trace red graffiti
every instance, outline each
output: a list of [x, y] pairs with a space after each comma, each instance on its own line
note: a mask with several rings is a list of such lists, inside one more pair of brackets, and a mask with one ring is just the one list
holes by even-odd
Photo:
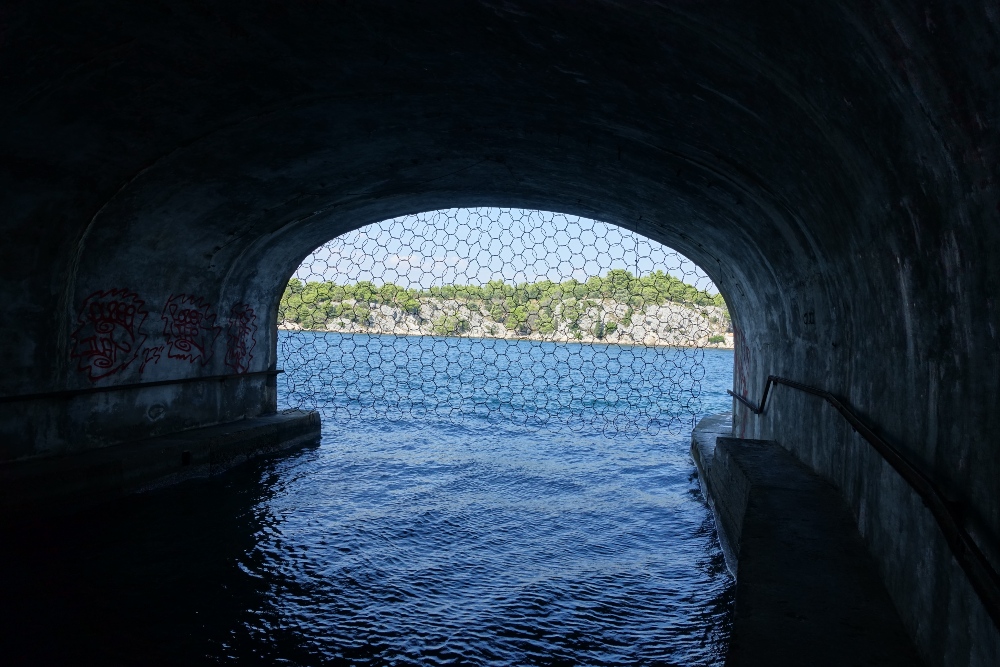
[[225, 361], [226, 365], [232, 368], [238, 373], [248, 372], [253, 356], [252, 352], [256, 343], [255, 335], [257, 330], [256, 321], [256, 315], [254, 310], [249, 304], [238, 304], [232, 308], [229, 326], [227, 332], [227, 349]]
[[186, 360], [192, 363], [200, 360], [202, 365], [206, 365], [213, 355], [213, 346], [222, 328], [215, 326], [216, 315], [211, 309], [210, 304], [202, 298], [184, 294], [170, 296], [162, 312], [166, 352], [168, 358]]
[[163, 352], [164, 345], [153, 347], [148, 347], [143, 350], [143, 360], [140, 366], [139, 373], [143, 373], [148, 365], [152, 364], [154, 365], [159, 362], [161, 353]]
[[135, 293], [122, 287], [93, 293], [85, 299], [78, 316], [77, 327], [71, 335], [72, 343], [71, 358], [78, 359], [78, 371], [87, 372], [91, 381], [112, 375], [129, 366], [139, 355], [147, 336], [141, 329], [148, 314], [144, 301]]

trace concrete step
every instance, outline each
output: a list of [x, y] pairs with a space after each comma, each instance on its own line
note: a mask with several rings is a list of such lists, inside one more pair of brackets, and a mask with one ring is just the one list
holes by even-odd
[[875, 564], [859, 534], [852, 514], [836, 488], [816, 475], [775, 442], [706, 435], [726, 432], [719, 424], [708, 424], [693, 441], [692, 451], [714, 510], [728, 561], [737, 578], [734, 619], [726, 666], [836, 665], [910, 666], [922, 664], [882, 583]]
[[271, 415], [185, 431], [164, 436], [61, 456], [10, 462], [0, 465], [0, 520], [9, 523], [41, 514], [58, 514], [76, 510], [131, 493], [146, 491], [194, 479], [211, 477], [249, 460], [318, 441], [320, 433], [320, 418], [317, 412], [290, 410]]

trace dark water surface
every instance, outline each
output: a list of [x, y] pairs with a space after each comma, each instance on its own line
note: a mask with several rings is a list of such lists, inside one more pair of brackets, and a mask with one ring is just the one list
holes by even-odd
[[[667, 429], [609, 437], [599, 423], [572, 428], [559, 419], [502, 421], [473, 413], [444, 418], [432, 410], [421, 420], [363, 413], [351, 421], [327, 419], [321, 445], [280, 458], [244, 466], [216, 479], [129, 498], [73, 518], [7, 533], [2, 556], [2, 664], [483, 665], [702, 665], [721, 663], [726, 644], [733, 587], [717, 545], [711, 515], [701, 496], [689, 454], [690, 428], [672, 436]], [[732, 378], [732, 351], [705, 350], [700, 405], [704, 414], [729, 409], [725, 392]], [[628, 421], [633, 401], [605, 409], [603, 420]], [[518, 342], [509, 342], [508, 358], [517, 358]]]

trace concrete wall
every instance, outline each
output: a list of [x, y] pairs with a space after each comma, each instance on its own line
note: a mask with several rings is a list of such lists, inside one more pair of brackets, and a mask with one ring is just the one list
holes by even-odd
[[[14, 401], [0, 405], [0, 438], [4, 443], [2, 461], [67, 454], [199, 427], [256, 417], [276, 410], [276, 384], [274, 376], [234, 374], [231, 378], [191, 382], [173, 386], [134, 387], [112, 392]], [[157, 382], [146, 377], [143, 382]]]
[[[41, 2], [8, 4], [0, 15], [0, 227], [1, 396], [274, 367], [273, 317], [280, 288], [310, 249], [341, 232], [394, 215], [451, 206], [502, 205], [553, 209], [618, 223], [674, 247], [702, 265], [727, 297], [740, 335], [734, 387], [755, 398], [769, 372], [837, 392], [967, 504], [969, 522], [989, 550], [1000, 541], [1000, 449], [994, 443], [1000, 354], [994, 259], [1000, 250], [997, 120], [1000, 116], [1000, 12], [994, 3], [966, 0], [908, 6], [894, 2], [577, 2], [277, 3], [264, 0]], [[920, 506], [902, 483], [821, 404], [780, 388], [764, 419], [736, 411], [737, 435], [776, 439], [838, 485], [847, 497], [919, 644], [935, 664], [968, 664], [991, 631]], [[0, 459], [20, 459], [112, 443], [126, 433], [162, 432], [273, 409], [273, 395], [249, 384], [227, 397], [178, 388], [161, 397], [74, 399], [73, 407], [2, 408]], [[137, 356], [111, 373], [95, 372], [79, 351], [96, 314], [139, 302], [147, 314], [141, 325], [115, 323], [103, 338]], [[202, 321], [191, 330], [175, 320], [183, 310]], [[154, 403], [169, 406], [154, 425], [145, 416]]]

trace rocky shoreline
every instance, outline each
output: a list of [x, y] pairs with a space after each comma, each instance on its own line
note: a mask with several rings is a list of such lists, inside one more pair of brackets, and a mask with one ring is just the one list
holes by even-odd
[[[334, 315], [317, 325], [307, 327], [298, 322], [286, 319], [279, 323], [278, 329], [372, 334], [438, 336], [610, 344], [667, 347], [693, 347], [733, 349], [733, 337], [727, 311], [717, 306], [692, 306], [670, 303], [634, 309], [610, 299], [589, 301], [574, 320], [556, 317], [546, 331], [538, 331], [534, 322], [512, 330], [496, 321], [477, 303], [454, 299], [422, 299], [418, 310], [406, 311], [394, 304], [365, 305], [365, 316], [361, 318]], [[341, 302], [343, 312], [356, 313], [354, 300]]]

